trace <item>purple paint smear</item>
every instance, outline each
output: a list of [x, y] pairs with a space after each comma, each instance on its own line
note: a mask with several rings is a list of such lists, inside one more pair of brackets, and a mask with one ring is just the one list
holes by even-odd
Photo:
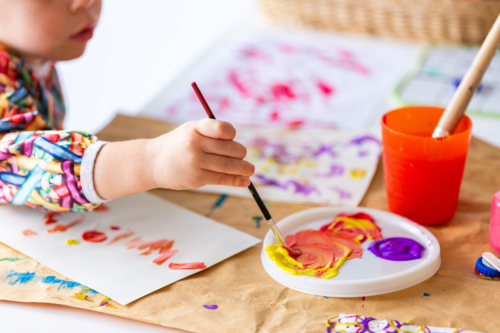
[[349, 143], [351, 145], [356, 145], [360, 146], [364, 144], [366, 142], [373, 142], [377, 144], [377, 145], [381, 145], [380, 141], [375, 137], [370, 135], [366, 135], [356, 138], [352, 139]]
[[350, 193], [346, 191], [336, 187], [330, 187], [331, 190], [339, 194], [339, 199], [351, 199], [351, 197], [352, 197]]
[[285, 190], [289, 188], [291, 184], [294, 188], [294, 193], [301, 193], [307, 196], [314, 192], [315, 192], [319, 195], [321, 194], [319, 190], [314, 185], [306, 184], [301, 183], [295, 180], [289, 180], [281, 183], [276, 180], [258, 174], [254, 176], [260, 180], [262, 185], [273, 186], [278, 187]]
[[368, 249], [376, 256], [383, 259], [394, 261], [406, 261], [418, 259], [422, 258], [423, 254], [425, 250], [423, 246], [414, 240], [412, 239], [401, 237], [395, 237], [391, 238], [388, 238], [372, 242]]
[[211, 310], [216, 310], [218, 309], [218, 305], [212, 304], [214, 305], [203, 305], [204, 308]]
[[335, 151], [333, 151], [333, 146], [335, 145], [321, 145], [319, 149], [315, 151], [312, 155], [314, 157], [318, 157], [325, 153], [327, 153], [332, 157], [336, 157], [337, 155]]
[[331, 165], [330, 167], [330, 171], [322, 174], [320, 173], [315, 174], [316, 177], [330, 177], [339, 176], [343, 175], [344, 171], [344, 169], [342, 166], [338, 165]]

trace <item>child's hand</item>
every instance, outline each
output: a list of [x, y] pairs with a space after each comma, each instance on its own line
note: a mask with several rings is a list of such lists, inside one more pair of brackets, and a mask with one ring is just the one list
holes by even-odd
[[233, 140], [236, 134], [235, 128], [229, 123], [212, 119], [205, 119], [185, 123], [173, 131], [149, 141], [147, 148], [147, 155], [152, 156], [152, 177], [157, 187], [177, 190], [198, 188], [208, 184], [223, 185], [241, 187], [247, 187], [250, 183], [249, 177], [254, 173], [255, 167], [250, 163], [243, 160], [247, 152], [243, 145]]

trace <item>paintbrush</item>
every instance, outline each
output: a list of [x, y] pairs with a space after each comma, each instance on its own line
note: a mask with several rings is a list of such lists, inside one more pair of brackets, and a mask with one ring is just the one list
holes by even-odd
[[[298, 249], [291, 249], [287, 246], [281, 233], [260, 196], [257, 191], [252, 182], [250, 180], [250, 184], [248, 187], [249, 190], [267, 222], [281, 246], [285, 247], [291, 254], [298, 255], [301, 253]], [[211, 109], [205, 99], [203, 95], [195, 82], [192, 82], [192, 86], [196, 94], [207, 114], [210, 119], [216, 119]]]
[[451, 101], [448, 105], [440, 119], [437, 126], [434, 131], [432, 137], [435, 138], [443, 138], [452, 134], [466, 110], [470, 101], [477, 89], [483, 76], [496, 52], [500, 44], [500, 15], [499, 15], [487, 36], [468, 71], [460, 83]]

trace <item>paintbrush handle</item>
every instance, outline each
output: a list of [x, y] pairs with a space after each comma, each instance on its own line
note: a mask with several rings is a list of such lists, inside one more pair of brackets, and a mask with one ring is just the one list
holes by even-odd
[[483, 76], [486, 71], [500, 44], [500, 14], [487, 36], [468, 71], [462, 80], [451, 101], [448, 105], [440, 119], [436, 128], [433, 134], [434, 138], [444, 137], [448, 135], [452, 134], [466, 110], [470, 101], [477, 89]]
[[251, 181], [248, 187], [248, 188], [259, 208], [267, 221], [272, 220], [271, 216], [268, 210], [260, 196], [254, 186], [252, 182]]

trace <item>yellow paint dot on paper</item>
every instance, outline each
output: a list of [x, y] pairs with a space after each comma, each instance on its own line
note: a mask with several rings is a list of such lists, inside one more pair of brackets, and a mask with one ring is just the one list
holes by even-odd
[[351, 177], [356, 178], [360, 178], [365, 176], [366, 174], [366, 170], [364, 169], [354, 169], [350, 171], [350, 173]]
[[64, 242], [68, 245], [75, 245], [80, 244], [80, 242], [76, 240], [72, 239], [68, 239]]

